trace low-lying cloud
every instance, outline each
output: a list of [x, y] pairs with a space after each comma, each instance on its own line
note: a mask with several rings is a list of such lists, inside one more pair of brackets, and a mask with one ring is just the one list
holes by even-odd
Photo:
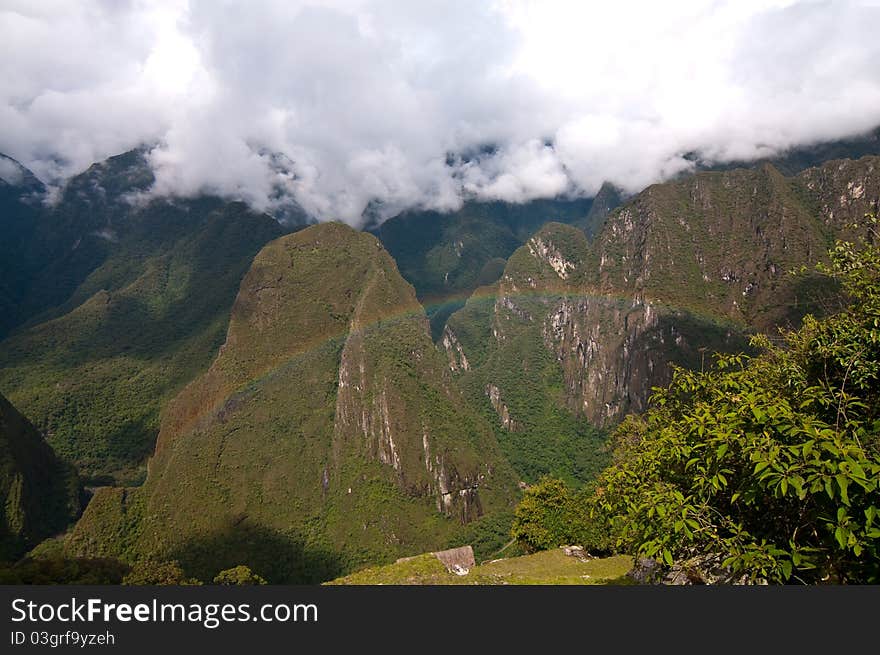
[[158, 144], [148, 156], [156, 174], [155, 194], [190, 195], [208, 192], [241, 198], [264, 210], [293, 197], [312, 216], [358, 224], [368, 204], [384, 218], [406, 208], [455, 209], [466, 197], [524, 202], [532, 198], [593, 194], [605, 180], [633, 192], [691, 167], [688, 152], [716, 161], [762, 157], [796, 145], [854, 135], [880, 124], [880, 7], [874, 2], [729, 1], [578, 3], [549, 0], [431, 0], [408, 2], [389, 0], [258, 1], [192, 0], [141, 1], [83, 0], [79, 2], [5, 0], [0, 17], [0, 150], [21, 161], [46, 181], [57, 182], [97, 161], [147, 142]]

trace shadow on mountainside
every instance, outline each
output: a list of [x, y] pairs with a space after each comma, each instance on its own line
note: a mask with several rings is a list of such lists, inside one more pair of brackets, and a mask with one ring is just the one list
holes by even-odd
[[273, 584], [315, 584], [341, 576], [345, 569], [342, 556], [323, 545], [313, 544], [298, 536], [282, 534], [264, 526], [254, 525], [244, 520], [237, 524], [228, 526], [208, 536], [190, 540], [171, 552], [169, 559], [177, 560], [186, 572], [206, 582], [210, 582], [220, 571], [244, 564]]

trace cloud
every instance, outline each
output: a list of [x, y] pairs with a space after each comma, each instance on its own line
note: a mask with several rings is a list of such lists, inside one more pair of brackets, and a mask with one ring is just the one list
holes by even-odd
[[0, 16], [0, 126], [0, 148], [50, 182], [80, 171], [92, 162], [147, 142], [159, 144], [149, 155], [156, 174], [154, 193], [188, 195], [210, 192], [241, 198], [268, 211], [292, 197], [315, 217], [359, 223], [368, 204], [384, 218], [409, 207], [453, 209], [470, 197], [518, 202], [563, 194], [593, 194], [606, 179], [631, 192], [689, 168], [688, 152], [713, 160], [748, 159], [802, 144], [854, 135], [880, 123], [880, 44], [873, 27], [880, 23], [880, 6], [866, 2], [721, 1], [573, 3], [560, 0], [332, 1], [257, 0], [246, 3], [216, 0], [36, 2], [6, 0]]

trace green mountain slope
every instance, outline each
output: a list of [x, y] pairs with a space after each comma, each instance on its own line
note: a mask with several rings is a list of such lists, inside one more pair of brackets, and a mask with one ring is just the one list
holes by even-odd
[[[643, 411], [653, 387], [669, 383], [671, 362], [694, 370], [710, 365], [712, 352], [746, 351], [748, 334], [798, 322], [806, 311], [820, 311], [836, 298], [836, 288], [814, 275], [790, 276], [787, 271], [822, 261], [834, 237], [851, 235], [851, 224], [876, 207], [880, 198], [880, 158], [867, 157], [857, 161], [834, 161], [787, 179], [769, 165], [759, 169], [700, 173], [693, 177], [650, 187], [609, 216], [597, 238], [588, 244], [581, 231], [562, 224], [548, 224], [512, 255], [498, 284], [480, 290], [447, 323], [440, 341], [450, 366], [477, 408], [494, 417], [499, 440], [518, 471], [528, 480], [545, 471], [572, 480], [588, 478], [603, 457], [596, 449], [601, 441], [587, 426], [611, 426], [630, 411]], [[576, 462], [575, 451], [560, 444], [579, 444], [585, 466], [566, 468], [560, 462]]]
[[[436, 340], [449, 314], [462, 306], [468, 295], [479, 286], [494, 282], [502, 273], [505, 259], [545, 222], [583, 223], [598, 220], [595, 215], [590, 219], [593, 202], [588, 199], [569, 200], [537, 200], [519, 205], [501, 202], [467, 202], [457, 212], [410, 211], [390, 219], [371, 231], [379, 238], [397, 262], [403, 277], [415, 287], [419, 299], [426, 307]], [[603, 196], [602, 206], [613, 198]]]
[[14, 560], [43, 539], [64, 530], [78, 515], [81, 509], [82, 492], [79, 480], [73, 467], [59, 459], [37, 431], [4, 397], [0, 395], [0, 516], [0, 561]]
[[3, 237], [0, 241], [0, 339], [20, 322], [21, 308], [27, 301], [27, 290], [30, 280], [38, 273], [43, 260], [38, 249], [34, 248], [36, 241], [35, 237], [40, 217], [44, 211], [43, 201], [45, 189], [41, 182], [27, 169], [13, 159], [0, 154], [0, 231]]
[[185, 388], [164, 411], [158, 444], [142, 489], [100, 489], [69, 539], [69, 548], [77, 554], [108, 554], [131, 559], [148, 555], [176, 559], [201, 578], [243, 562], [272, 582], [324, 580], [357, 565], [442, 546], [466, 523], [509, 508], [515, 494], [514, 479], [487, 424], [465, 404], [430, 336], [427, 321], [411, 287], [401, 278], [391, 257], [375, 238], [339, 224], [322, 224], [274, 241], [260, 252], [242, 283], [233, 308], [226, 341], [209, 370]]
[[577, 280], [584, 274], [581, 268], [566, 270], [566, 279], [561, 279], [547, 262], [531, 255], [536, 250], [559, 243], [563, 249], [555, 255], [566, 266], [585, 260], [588, 247], [585, 235], [576, 227], [551, 222], [512, 255], [499, 283], [479, 290], [463, 309], [453, 315], [445, 327], [440, 344], [446, 351], [449, 366], [456, 374], [469, 399], [493, 425], [505, 454], [526, 482], [535, 482], [541, 475], [552, 474], [572, 482], [582, 482], [595, 476], [607, 462], [602, 450], [604, 434], [566, 406], [563, 370], [553, 352], [545, 344], [543, 317], [551, 312], [553, 306], [577, 288]]
[[880, 157], [866, 157], [859, 160], [832, 161], [788, 179], [771, 166], [699, 174], [680, 181], [651, 186], [610, 216], [591, 253], [597, 275], [591, 281], [607, 293], [641, 294], [661, 302], [711, 316], [725, 317], [760, 330], [772, 330], [775, 325], [796, 323], [804, 312], [815, 309], [816, 281], [788, 276], [790, 270], [822, 260], [835, 237], [851, 235], [850, 225], [863, 219], [864, 214], [876, 208], [880, 191]]
[[184, 201], [154, 200], [142, 205], [129, 203], [123, 197], [149, 185], [152, 179], [140, 153], [132, 152], [96, 166], [70, 182], [59, 205], [48, 215], [40, 214], [26, 247], [3, 265], [26, 268], [34, 251], [48, 262], [28, 278], [23, 292], [32, 302], [21, 306], [21, 318], [28, 315], [27, 322], [0, 343], [0, 389], [36, 423], [58, 453], [76, 464], [83, 475], [95, 481], [135, 482], [143, 478], [143, 463], [156, 441], [159, 407], [208, 366], [224, 336], [230, 308], [241, 279], [259, 248], [285, 231], [271, 217], [253, 212], [243, 205], [209, 198]]

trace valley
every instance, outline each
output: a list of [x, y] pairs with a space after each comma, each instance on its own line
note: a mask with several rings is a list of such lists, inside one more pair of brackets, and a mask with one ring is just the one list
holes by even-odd
[[427, 561], [372, 568], [440, 548], [471, 545], [485, 558], [507, 544], [523, 492], [550, 476], [576, 489], [589, 488], [614, 461], [620, 422], [650, 409], [652, 392], [673, 382], [675, 369], [710, 373], [717, 353], [759, 355], [756, 334], [779, 341], [779, 330], [798, 329], [806, 315], [831, 316], [846, 304], [838, 281], [816, 269], [837, 240], [873, 239], [863, 220], [880, 206], [880, 156], [832, 159], [801, 169], [798, 157], [750, 166], [685, 174], [626, 198], [608, 184], [594, 198], [541, 200], [523, 204], [467, 202], [455, 213], [409, 211], [363, 230], [299, 217], [282, 221], [223, 197], [148, 198], [152, 175], [140, 149], [100, 162], [69, 181], [54, 206], [41, 202], [44, 186], [23, 167], [14, 184], [0, 182], [0, 218], [9, 237], [4, 241], [0, 295], [0, 388], [4, 557], [10, 566], [25, 553], [74, 561], [173, 562], [202, 582], [242, 563], [271, 583], [443, 583], [574, 582], [618, 579], [627, 572], [630, 554], [607, 552], [609, 569], [566, 570], [569, 561], [545, 562], [548, 573], [530, 577], [531, 563], [552, 555], [481, 566], [467, 581], [451, 578]]

